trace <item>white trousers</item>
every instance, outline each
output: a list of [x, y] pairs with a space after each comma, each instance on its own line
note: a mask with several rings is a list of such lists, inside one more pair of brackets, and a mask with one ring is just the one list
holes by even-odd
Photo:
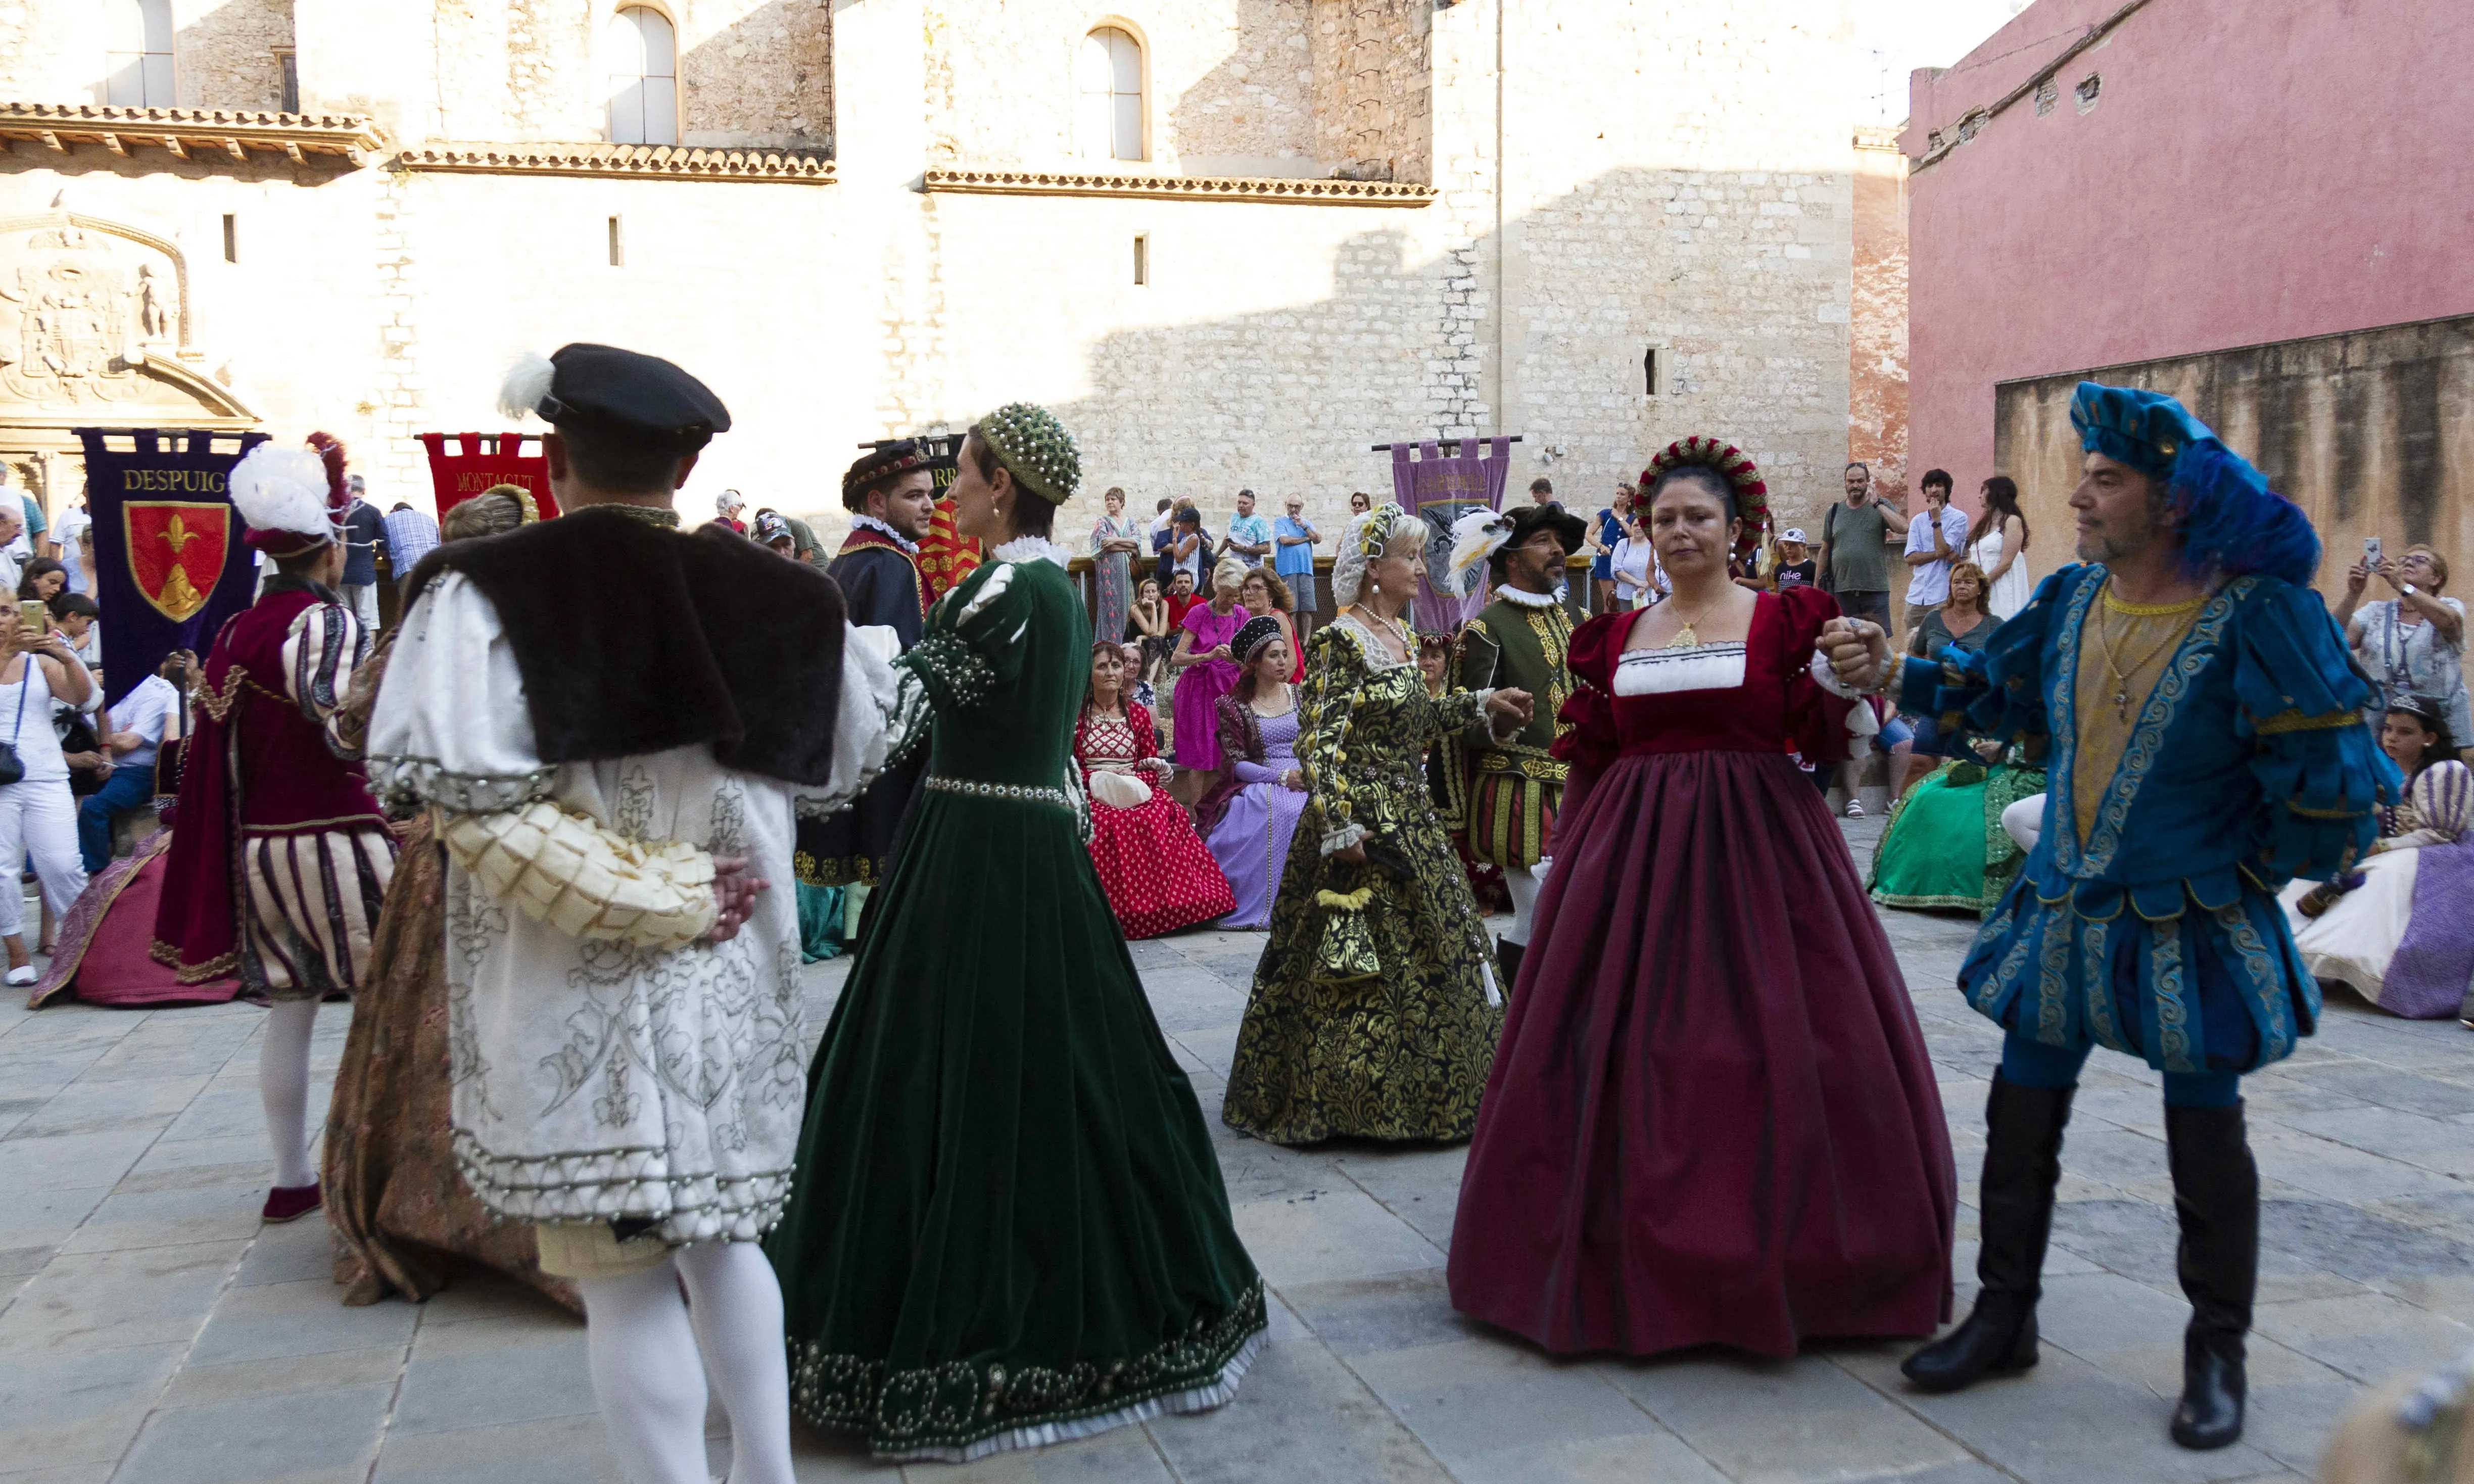
[[31, 854], [44, 900], [57, 919], [72, 905], [87, 885], [76, 833], [76, 804], [65, 778], [23, 781], [0, 787], [0, 869], [5, 869], [7, 886], [0, 889], [0, 937], [23, 933], [23, 894], [15, 881], [26, 858]]

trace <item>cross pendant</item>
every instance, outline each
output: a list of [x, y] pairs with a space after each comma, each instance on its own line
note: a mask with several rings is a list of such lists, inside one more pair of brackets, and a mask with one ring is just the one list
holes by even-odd
[[2127, 722], [2130, 697], [2125, 688], [2118, 689], [2113, 698], [2117, 710], [2118, 719]]

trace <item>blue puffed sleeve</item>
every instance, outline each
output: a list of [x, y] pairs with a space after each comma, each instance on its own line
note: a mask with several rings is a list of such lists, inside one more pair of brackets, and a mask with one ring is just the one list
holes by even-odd
[[2011, 742], [2031, 742], [2039, 752], [2048, 734], [2045, 666], [2051, 627], [2085, 568], [2074, 564], [2047, 576], [2020, 613], [1999, 624], [1980, 650], [1971, 652], [1954, 645], [1946, 646], [1938, 658], [1904, 660], [1896, 699], [1902, 713], [1940, 718], [1940, 751], [1953, 756], [1967, 734]]
[[2368, 713], [2377, 693], [2349, 656], [2340, 631], [2316, 592], [2263, 576], [2238, 605], [2234, 640], [2235, 736], [2253, 741], [2250, 768], [2262, 787], [2263, 806], [2253, 824], [2252, 861], [2276, 876], [2324, 879], [2350, 867], [2376, 839], [2376, 806], [2397, 800], [2403, 781], [2393, 763], [2377, 747]]

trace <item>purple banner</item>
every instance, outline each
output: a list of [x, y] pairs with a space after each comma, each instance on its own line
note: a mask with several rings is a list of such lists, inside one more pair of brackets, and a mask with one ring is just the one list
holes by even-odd
[[1458, 456], [1444, 456], [1439, 442], [1430, 441], [1415, 446], [1396, 441], [1391, 447], [1395, 501], [1404, 509], [1421, 518], [1428, 525], [1424, 577], [1413, 607], [1414, 625], [1419, 631], [1451, 633], [1484, 607], [1488, 597], [1484, 581], [1466, 598], [1437, 590], [1432, 576], [1448, 572], [1453, 523], [1461, 516], [1474, 509], [1500, 510], [1510, 464], [1510, 438], [1498, 437], [1491, 440], [1460, 439]]

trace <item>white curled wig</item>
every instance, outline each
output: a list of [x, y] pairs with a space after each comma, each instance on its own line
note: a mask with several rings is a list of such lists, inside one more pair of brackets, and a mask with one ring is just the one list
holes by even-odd
[[1344, 608], [1357, 603], [1370, 561], [1392, 548], [1404, 544], [1423, 547], [1428, 529], [1424, 522], [1401, 509], [1396, 503], [1388, 502], [1351, 520], [1331, 568], [1331, 582], [1335, 604]]

